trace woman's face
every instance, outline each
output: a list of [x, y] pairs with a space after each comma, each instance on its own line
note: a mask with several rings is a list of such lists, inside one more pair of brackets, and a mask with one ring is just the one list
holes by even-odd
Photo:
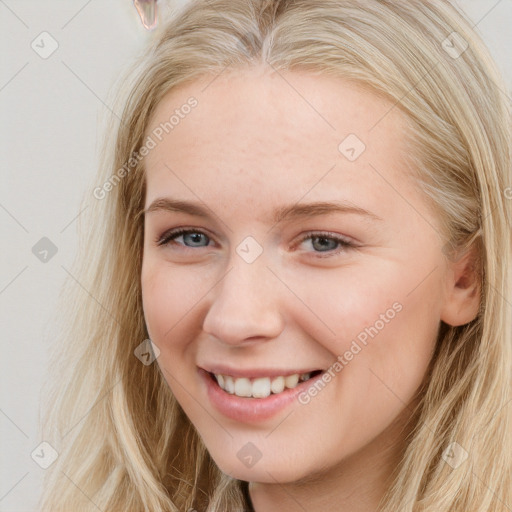
[[[406, 163], [406, 124], [399, 110], [385, 100], [343, 80], [301, 73], [252, 70], [205, 78], [170, 92], [158, 106], [147, 133], [157, 144], [146, 157], [147, 181], [144, 254], [141, 276], [145, 317], [150, 337], [161, 353], [157, 359], [167, 382], [221, 470], [241, 480], [264, 482], [290, 482], [340, 466], [359, 454], [377, 454], [395, 442], [429, 364], [447, 299], [447, 268], [436, 220], [414, 183]], [[188, 232], [171, 235], [184, 227]]]

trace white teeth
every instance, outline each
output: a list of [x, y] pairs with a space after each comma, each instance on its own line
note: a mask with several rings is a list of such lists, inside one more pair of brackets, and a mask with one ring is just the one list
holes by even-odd
[[285, 379], [285, 384], [287, 388], [295, 388], [298, 383], [299, 379], [299, 375], [297, 374], [292, 374], [294, 375], [286, 376]]
[[282, 392], [285, 388], [285, 378], [281, 376], [274, 378], [271, 383], [271, 390], [273, 394]]
[[249, 379], [245, 378], [237, 378], [239, 379], [235, 379], [234, 383], [235, 387], [235, 393], [237, 396], [246, 397], [251, 397], [252, 395], [252, 387], [251, 382]]
[[[235, 392], [235, 387], [234, 383], [233, 378], [229, 376], [225, 376], [224, 379], [224, 387], [223, 389], [230, 394], [234, 394]], [[220, 386], [220, 381], [219, 384]]]
[[252, 386], [252, 396], [256, 398], [264, 398], [270, 395], [271, 391], [271, 387], [270, 378], [258, 378], [253, 381]]
[[304, 373], [302, 374], [296, 374], [285, 376], [280, 376], [272, 378], [268, 377], [258, 378], [251, 380], [247, 378], [235, 378], [227, 375], [215, 374], [215, 377], [220, 387], [228, 393], [242, 397], [265, 398], [271, 394], [275, 394], [283, 392], [285, 388], [292, 389], [296, 387], [299, 383], [307, 380], [311, 377], [311, 373]]

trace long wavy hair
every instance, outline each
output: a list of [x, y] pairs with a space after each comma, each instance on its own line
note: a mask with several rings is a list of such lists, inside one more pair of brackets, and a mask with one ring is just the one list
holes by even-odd
[[[222, 474], [170, 390], [157, 364], [143, 365], [133, 352], [148, 337], [142, 307], [140, 278], [143, 246], [143, 209], [145, 194], [144, 150], [149, 120], [163, 96], [174, 88], [205, 75], [216, 76], [228, 68], [238, 70], [258, 65], [271, 66], [275, 71], [296, 69], [348, 79], [388, 99], [407, 117], [410, 127], [411, 171], [439, 219], [446, 239], [446, 257], [461, 249], [477, 248], [482, 303], [476, 320], [455, 328], [441, 322], [435, 353], [428, 372], [417, 419], [392, 486], [382, 501], [382, 512], [492, 512], [512, 510], [512, 412], [511, 201], [511, 122], [505, 87], [485, 47], [465, 16], [447, 0], [194, 0], [175, 12], [121, 81], [112, 118], [107, 128], [103, 155], [95, 181], [83, 202], [89, 208], [81, 215], [78, 255], [62, 294], [61, 316], [43, 408], [42, 436], [60, 455], [47, 471], [41, 503], [43, 512], [116, 511], [184, 512], [192, 508], [200, 512], [241, 512], [248, 509], [247, 484]], [[455, 470], [442, 456], [454, 441], [468, 453], [468, 459]]]

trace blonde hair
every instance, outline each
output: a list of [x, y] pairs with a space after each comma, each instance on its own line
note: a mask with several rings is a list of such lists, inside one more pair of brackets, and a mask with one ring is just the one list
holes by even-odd
[[[441, 323], [437, 347], [428, 373], [413, 430], [392, 487], [382, 502], [382, 512], [493, 512], [512, 509], [512, 463], [511, 404], [512, 349], [510, 296], [511, 238], [511, 209], [506, 192], [511, 184], [511, 124], [503, 84], [485, 48], [466, 18], [446, 0], [375, 1], [353, 0], [193, 0], [168, 22], [155, 41], [124, 79], [119, 123], [113, 116], [96, 185], [111, 183], [93, 198], [87, 196], [78, 257], [63, 295], [65, 325], [57, 341], [52, 368], [59, 378], [47, 398], [43, 436], [61, 454], [47, 472], [42, 501], [42, 511], [176, 511], [240, 512], [248, 508], [245, 484], [220, 473], [197, 434], [173, 396], [157, 364], [142, 365], [133, 352], [147, 336], [142, 307], [140, 281], [143, 233], [144, 159], [137, 157], [147, 135], [148, 121], [162, 97], [173, 88], [208, 74], [214, 77], [227, 68], [240, 69], [265, 63], [277, 71], [295, 69], [349, 79], [391, 100], [410, 122], [411, 168], [435, 210], [446, 239], [446, 254], [476, 246], [481, 284], [481, 307], [476, 320], [457, 328]], [[468, 452], [468, 459], [454, 470], [442, 454], [454, 442]]]

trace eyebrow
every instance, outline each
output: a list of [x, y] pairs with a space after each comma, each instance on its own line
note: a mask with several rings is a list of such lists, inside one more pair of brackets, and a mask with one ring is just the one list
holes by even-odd
[[[371, 212], [348, 202], [342, 201], [323, 201], [303, 204], [294, 204], [281, 207], [275, 210], [271, 219], [272, 224], [277, 224], [286, 220], [299, 219], [333, 213], [355, 214], [367, 217], [373, 220], [377, 220], [382, 221], [382, 218]], [[207, 208], [203, 207], [197, 203], [164, 197], [155, 199], [149, 207], [140, 213], [144, 214], [157, 211], [180, 212], [195, 216], [206, 218], [212, 217]]]

